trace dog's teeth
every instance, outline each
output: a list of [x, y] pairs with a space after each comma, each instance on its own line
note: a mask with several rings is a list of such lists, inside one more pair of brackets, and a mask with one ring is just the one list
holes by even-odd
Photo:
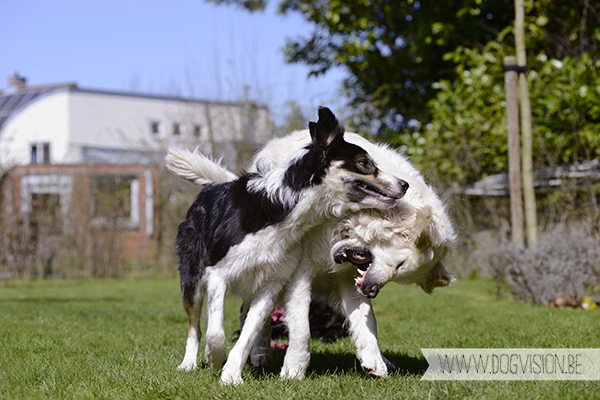
[[361, 270], [362, 269], [357, 269], [357, 271], [362, 277], [365, 273], [365, 271]]
[[355, 283], [358, 287], [360, 284], [360, 279], [361, 278], [357, 277], [355, 279]]

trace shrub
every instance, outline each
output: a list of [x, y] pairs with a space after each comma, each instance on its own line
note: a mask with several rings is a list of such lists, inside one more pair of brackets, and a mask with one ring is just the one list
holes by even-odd
[[507, 286], [514, 295], [523, 299], [531, 299], [534, 303], [547, 304], [558, 298], [571, 298], [579, 300], [588, 295], [595, 295], [600, 293], [600, 242], [586, 230], [557, 229], [540, 236], [537, 246], [531, 250], [513, 243], [505, 243], [496, 247], [480, 253], [479, 257], [485, 256], [487, 264], [500, 288]]

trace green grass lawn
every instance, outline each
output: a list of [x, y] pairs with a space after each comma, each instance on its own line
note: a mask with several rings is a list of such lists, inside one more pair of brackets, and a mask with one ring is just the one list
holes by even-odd
[[[246, 366], [244, 373], [245, 384], [239, 387], [220, 387], [218, 374], [202, 364], [192, 374], [175, 370], [183, 357], [187, 320], [181, 302], [177, 279], [151, 281], [35, 282], [25, 286], [15, 282], [0, 287], [0, 399], [80, 399], [103, 398], [146, 399], [293, 399], [492, 398], [589, 399], [600, 398], [600, 382], [550, 382], [514, 381], [508, 382], [420, 381], [427, 365], [420, 348], [600, 348], [600, 310], [586, 311], [571, 309], [552, 309], [515, 302], [495, 296], [493, 282], [478, 280], [461, 281], [446, 289], [439, 289], [430, 297], [417, 288], [392, 284], [385, 288], [374, 302], [382, 352], [400, 368], [384, 380], [366, 377], [355, 360], [353, 347], [348, 338], [329, 344], [313, 341], [311, 362], [307, 378], [302, 381], [280, 381], [277, 376], [283, 356], [277, 353], [273, 366], [266, 370], [255, 371]], [[228, 299], [225, 330], [230, 338], [237, 327], [238, 299]]]

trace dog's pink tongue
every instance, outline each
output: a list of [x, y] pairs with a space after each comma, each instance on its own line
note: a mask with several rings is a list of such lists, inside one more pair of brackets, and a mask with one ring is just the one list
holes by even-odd
[[348, 260], [355, 264], [364, 264], [370, 262], [370, 258], [363, 254], [354, 253], [350, 251], [347, 255]]

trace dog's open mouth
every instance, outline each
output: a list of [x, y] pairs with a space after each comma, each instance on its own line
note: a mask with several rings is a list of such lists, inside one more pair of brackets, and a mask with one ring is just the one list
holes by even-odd
[[384, 203], [388, 203], [393, 204], [397, 200], [404, 196], [405, 191], [398, 191], [388, 190], [382, 187], [378, 187], [366, 181], [358, 180], [353, 183], [357, 189], [365, 194], [370, 197], [373, 197], [380, 201]]
[[380, 289], [380, 285], [375, 282], [365, 283], [365, 277], [373, 261], [373, 256], [369, 249], [362, 247], [358, 247], [347, 245], [345, 245], [336, 250], [334, 256], [334, 261], [337, 263], [349, 262], [358, 267], [357, 271], [359, 275], [355, 279], [355, 285], [365, 296], [372, 299], [376, 297]]
[[365, 275], [372, 263], [372, 255], [369, 249], [362, 247], [355, 247], [347, 245], [348, 246], [343, 246], [336, 250], [334, 257], [334, 261], [337, 263], [349, 262], [358, 267], [357, 271], [359, 275], [355, 279], [355, 283], [357, 288], [361, 289], [366, 296], [373, 298], [377, 295], [379, 288], [377, 284], [377, 288], [370, 288], [366, 291], [362, 286]]

